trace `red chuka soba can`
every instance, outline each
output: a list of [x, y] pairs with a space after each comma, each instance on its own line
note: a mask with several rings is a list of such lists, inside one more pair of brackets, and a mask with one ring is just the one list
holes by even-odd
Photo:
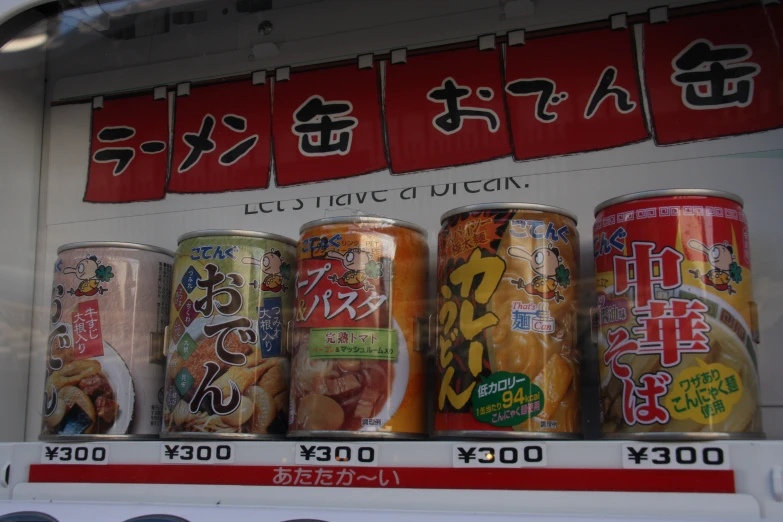
[[580, 356], [577, 344], [577, 279], [579, 271], [579, 242], [575, 216], [562, 209], [542, 205], [511, 203], [467, 206], [444, 214], [438, 240], [437, 385], [434, 426], [435, 434], [439, 436], [569, 438], [577, 437], [581, 430], [580, 405]]
[[292, 360], [289, 435], [326, 437], [349, 436], [392, 438], [418, 436], [425, 434], [424, 359], [422, 349], [426, 339], [428, 250], [425, 231], [412, 224], [388, 218], [363, 216], [324, 219], [304, 224], [298, 244], [294, 342]]
[[598, 305], [600, 389], [603, 436], [620, 438], [751, 437], [761, 435], [758, 381], [755, 348], [755, 307], [752, 296], [749, 236], [742, 200], [734, 194], [711, 190], [672, 189], [637, 193], [608, 200], [597, 207], [594, 231], [595, 280]]

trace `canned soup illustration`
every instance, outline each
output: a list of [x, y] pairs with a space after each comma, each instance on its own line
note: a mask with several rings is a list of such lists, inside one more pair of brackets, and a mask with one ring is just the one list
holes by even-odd
[[581, 430], [580, 414], [579, 355], [576, 338], [577, 287], [575, 278], [579, 268], [579, 244], [575, 218], [565, 210], [542, 205], [510, 203], [475, 205], [456, 209], [444, 214], [438, 244], [438, 301], [437, 368], [438, 380], [434, 426], [436, 434], [442, 436], [567, 438], [577, 436]]
[[754, 339], [758, 339], [752, 292], [748, 229], [740, 197], [727, 193], [695, 188], [630, 194], [598, 206], [594, 231], [597, 300], [600, 326], [599, 356], [602, 433], [610, 437], [751, 437], [762, 436]]
[[419, 228], [390, 218], [360, 217], [330, 218], [306, 224], [302, 229], [298, 255], [294, 347], [291, 388], [290, 435], [409, 436], [424, 433], [424, 360], [418, 345], [420, 323], [426, 319], [426, 296], [427, 252], [426, 237]]
[[262, 232], [230, 230], [214, 230], [189, 233], [181, 237], [175, 263], [174, 278], [176, 288], [173, 299], [167, 371], [166, 405], [164, 431], [166, 436], [201, 437], [229, 436], [244, 438], [260, 438], [283, 435], [287, 428], [289, 363], [284, 349], [288, 322], [291, 318], [295, 251], [293, 240]]

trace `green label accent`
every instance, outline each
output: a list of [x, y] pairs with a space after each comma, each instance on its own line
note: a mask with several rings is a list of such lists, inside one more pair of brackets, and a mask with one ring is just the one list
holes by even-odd
[[177, 388], [180, 393], [180, 395], [184, 396], [192, 386], [194, 382], [194, 378], [186, 368], [182, 368], [176, 377], [175, 382]]
[[537, 385], [525, 374], [500, 371], [491, 375], [480, 383], [474, 390], [472, 394], [472, 409], [474, 417], [479, 421], [499, 427], [511, 427], [522, 423], [528, 419], [537, 415], [543, 410], [545, 399], [541, 388]]
[[397, 361], [398, 355], [398, 344], [397, 331], [393, 329], [361, 328], [349, 328], [336, 327], [332, 328], [310, 328], [309, 355], [311, 359], [326, 359], [339, 358], [385, 360]]
[[186, 332], [182, 337], [178, 343], [177, 350], [180, 355], [185, 362], [189, 357], [195, 350], [197, 346], [195, 342], [190, 335]]

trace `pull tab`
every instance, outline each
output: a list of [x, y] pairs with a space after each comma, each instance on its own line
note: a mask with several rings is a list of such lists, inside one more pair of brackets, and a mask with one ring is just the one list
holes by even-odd
[[598, 344], [601, 331], [600, 316], [600, 309], [596, 307], [590, 307], [589, 311], [591, 328], [591, 342], [595, 348]]
[[290, 357], [292, 353], [293, 347], [293, 341], [294, 321], [288, 321], [286, 330], [285, 343], [283, 347], [283, 354]]
[[437, 352], [438, 347], [437, 342], [439, 332], [438, 329], [437, 314], [431, 314], [428, 318], [428, 329], [429, 337], [430, 355], [434, 356]]
[[754, 300], [749, 302], [751, 336], [753, 341], [757, 344], [761, 343], [760, 342], [760, 332], [758, 322], [758, 313], [757, 306]]
[[415, 338], [416, 340], [414, 350], [415, 352], [422, 353], [426, 356], [429, 354], [431, 346], [431, 341], [429, 331], [429, 317], [416, 317], [415, 330]]
[[165, 364], [167, 357], [167, 348], [170, 342], [170, 334], [169, 327], [166, 326], [163, 333], [153, 332], [150, 333], [150, 341], [149, 364]]

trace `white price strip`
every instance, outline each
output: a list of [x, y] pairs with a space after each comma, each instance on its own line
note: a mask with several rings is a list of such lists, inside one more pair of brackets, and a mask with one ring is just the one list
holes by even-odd
[[44, 464], [80, 464], [103, 465], [108, 464], [109, 450], [108, 446], [95, 444], [44, 444], [42, 448], [41, 461]]
[[297, 443], [295, 463], [299, 465], [376, 467], [379, 461], [379, 453], [378, 446], [374, 444], [344, 443], [329, 443], [319, 442], [317, 443]]
[[229, 464], [234, 462], [234, 449], [233, 444], [227, 443], [209, 442], [211, 443], [161, 443], [161, 463], [194, 464]]
[[711, 443], [677, 444], [634, 443], [623, 445], [622, 452], [623, 469], [681, 469], [704, 470], [730, 470], [730, 466], [728, 445]]
[[547, 466], [546, 451], [546, 445], [542, 443], [476, 443], [472, 444], [454, 444], [453, 449], [453, 468], [504, 468], [543, 467]]

